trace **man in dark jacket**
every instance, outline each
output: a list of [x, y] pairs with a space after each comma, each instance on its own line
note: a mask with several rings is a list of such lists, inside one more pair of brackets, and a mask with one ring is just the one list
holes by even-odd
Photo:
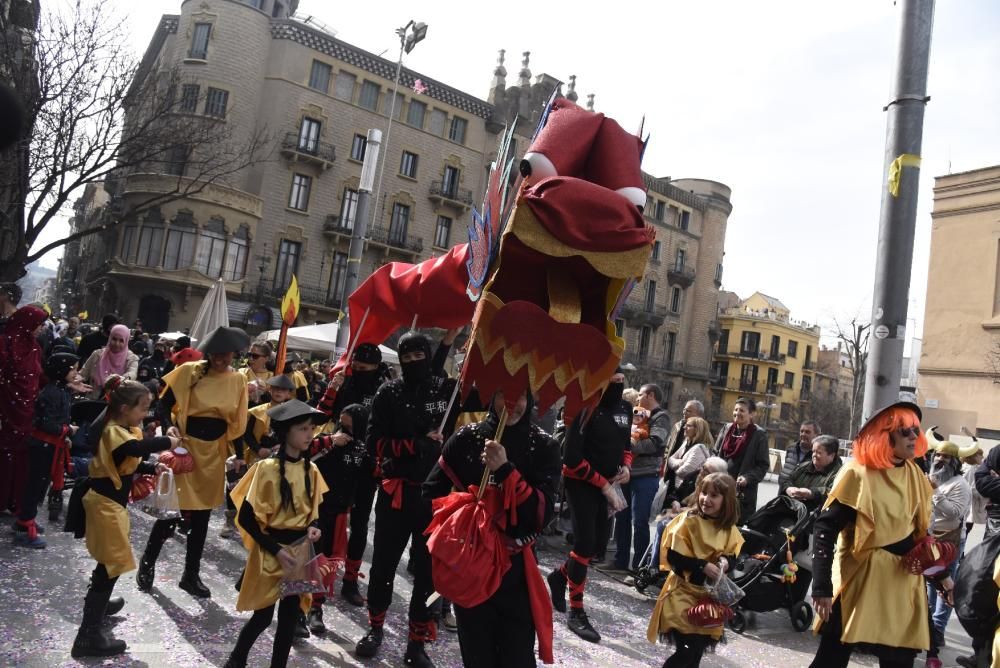
[[988, 537], [1000, 531], [1000, 447], [995, 447], [990, 450], [985, 459], [976, 469], [975, 476], [975, 488], [978, 493], [987, 500], [986, 512], [987, 516], [985, 531], [985, 536]]
[[727, 462], [729, 474], [736, 479], [740, 505], [740, 523], [744, 522], [756, 511], [758, 486], [767, 472], [769, 464], [769, 452], [766, 432], [752, 421], [757, 406], [751, 398], [739, 397], [735, 403], [733, 411], [733, 421], [723, 427], [717, 439], [713, 454], [721, 457]]
[[[614, 565], [617, 570], [626, 571], [636, 569], [649, 544], [650, 509], [658, 488], [659, 472], [671, 426], [669, 415], [661, 406], [663, 395], [661, 388], [654, 384], [645, 384], [640, 389], [638, 401], [639, 406], [649, 411], [648, 425], [649, 437], [631, 441], [632, 460], [626, 497], [630, 507], [617, 514], [615, 528], [616, 552]], [[630, 547], [634, 548], [630, 562]]]
[[821, 507], [830, 491], [837, 474], [844, 464], [839, 455], [839, 442], [837, 438], [829, 435], [822, 435], [815, 438], [812, 443], [811, 459], [797, 467], [779, 487], [779, 493], [784, 494], [803, 503], [811, 511]]
[[813, 447], [813, 440], [822, 433], [816, 421], [809, 420], [800, 424], [799, 440], [788, 447], [784, 456], [782, 469], [779, 475], [779, 487], [782, 491], [788, 484], [788, 480], [792, 473], [800, 466], [810, 461], [812, 457]]

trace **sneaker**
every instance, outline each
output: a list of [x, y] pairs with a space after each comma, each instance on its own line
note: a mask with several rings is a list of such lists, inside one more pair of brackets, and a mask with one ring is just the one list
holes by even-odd
[[41, 534], [37, 535], [32, 539], [26, 531], [19, 531], [15, 533], [14, 540], [15, 544], [34, 549], [42, 549], [46, 548], [47, 544]]
[[445, 629], [451, 632], [457, 632], [458, 628], [457, 621], [453, 611], [449, 610], [442, 616], [442, 623]]

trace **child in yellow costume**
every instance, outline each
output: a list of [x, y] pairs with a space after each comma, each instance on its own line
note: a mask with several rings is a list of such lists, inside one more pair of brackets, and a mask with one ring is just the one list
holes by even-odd
[[71, 651], [73, 658], [113, 656], [125, 652], [126, 642], [114, 639], [102, 626], [105, 616], [118, 612], [124, 605], [122, 598], [110, 599], [118, 576], [136, 568], [129, 539], [130, 521], [126, 507], [134, 473], [155, 473], [155, 466], [142, 462], [149, 454], [178, 446], [182, 442], [176, 437], [143, 438], [140, 426], [150, 406], [152, 396], [147, 388], [138, 382], [124, 380], [119, 376], [111, 376], [105, 383], [105, 392], [109, 397], [109, 406], [91, 429], [90, 436], [94, 456], [90, 463], [89, 476], [88, 489], [81, 499], [85, 517], [87, 551], [97, 562], [84, 604], [83, 620]]
[[[916, 405], [902, 401], [877, 412], [862, 428], [853, 445], [853, 457], [840, 471], [814, 528], [814, 558], [813, 605], [817, 615], [816, 629], [822, 637], [812, 668], [846, 668], [855, 647], [860, 644], [879, 658], [880, 666], [912, 666], [918, 652], [930, 646], [927, 594], [922, 572], [934, 561], [923, 543], [930, 523], [932, 488], [913, 458], [925, 455], [929, 444], [920, 429], [921, 412]], [[948, 599], [953, 585], [946, 569], [929, 578]]]
[[665, 668], [673, 666], [698, 666], [704, 651], [722, 637], [723, 627], [704, 627], [695, 625], [689, 619], [687, 612], [709, 596], [704, 587], [706, 582], [716, 579], [728, 569], [729, 562], [740, 550], [744, 540], [735, 526], [739, 513], [735, 481], [727, 473], [711, 473], [701, 479], [694, 494], [695, 506], [680, 513], [665, 528], [661, 541], [661, 550], [671, 571], [658, 597], [647, 631], [647, 639], [652, 643], [664, 637], [676, 646], [676, 652], [663, 663]]
[[[230, 442], [244, 434], [248, 415], [247, 378], [231, 368], [234, 354], [250, 345], [250, 338], [241, 328], [219, 327], [208, 335], [198, 347], [207, 360], [182, 364], [162, 378], [166, 386], [160, 398], [160, 420], [169, 435], [183, 436], [194, 463], [193, 471], [177, 475], [177, 487], [180, 505], [188, 524], [185, 566], [179, 587], [196, 597], [208, 598], [212, 595], [200, 578], [200, 567], [211, 510], [224, 502], [226, 481], [225, 466]], [[158, 520], [154, 524], [136, 575], [139, 591], [151, 592], [155, 575], [155, 564], [164, 543], [173, 532], [177, 520]]]
[[[238, 510], [237, 523], [245, 546], [249, 552], [236, 606], [239, 611], [255, 611], [241, 631], [226, 666], [236, 668], [246, 666], [251, 646], [273, 620], [275, 605], [280, 598], [279, 587], [284, 569], [296, 566], [294, 558], [285, 547], [304, 537], [314, 543], [320, 539], [319, 510], [323, 496], [328, 489], [318, 469], [309, 459], [309, 450], [316, 423], [326, 420], [326, 415], [297, 400], [292, 400], [268, 410], [273, 432], [281, 445], [277, 456], [258, 461], [230, 494]], [[278, 606], [278, 625], [272, 650], [271, 667], [278, 668], [286, 665], [297, 621], [310, 607], [310, 595], [291, 595], [280, 599]]]

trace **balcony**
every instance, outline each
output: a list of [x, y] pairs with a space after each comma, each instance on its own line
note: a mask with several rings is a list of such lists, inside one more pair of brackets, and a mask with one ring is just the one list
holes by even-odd
[[748, 350], [718, 351], [717, 355], [770, 363], [780, 365], [785, 364], [787, 358], [785, 354], [779, 354], [773, 355], [765, 351], [749, 349]]
[[622, 305], [620, 316], [622, 318], [631, 325], [640, 327], [646, 325], [657, 327], [663, 324], [668, 315], [667, 308], [664, 306], [654, 304], [649, 306], [633, 301], [627, 301]]
[[288, 132], [285, 136], [281, 146], [282, 155], [294, 162], [304, 162], [313, 164], [325, 170], [333, 166], [335, 159], [335, 147], [328, 142], [314, 141], [302, 137], [296, 132]]
[[[709, 325], [707, 332], [710, 340], [713, 344], [717, 342], [720, 338], [722, 333], [722, 329], [718, 320], [713, 320]], [[725, 354], [725, 351], [721, 351], [720, 350], [721, 354]]]
[[809, 402], [811, 399], [812, 393], [809, 391], [801, 390], [799, 396], [799, 402]]
[[471, 208], [473, 204], [473, 195], [471, 190], [454, 187], [446, 187], [442, 181], [433, 181], [430, 187], [429, 194], [429, 198], [441, 204], [448, 204], [460, 209], [464, 212]]
[[803, 369], [808, 371], [816, 369], [816, 362], [812, 360], [806, 360], [803, 365]]
[[387, 250], [391, 249], [401, 251], [414, 256], [419, 255], [423, 250], [423, 242], [422, 238], [416, 237], [412, 237], [404, 233], [400, 233], [395, 230], [387, 230], [381, 227], [371, 228], [368, 238], [373, 245], [381, 246]]
[[[255, 282], [248, 278], [243, 284], [240, 297], [247, 301], [261, 303], [266, 305], [275, 303], [279, 305], [287, 291], [287, 285], [277, 285], [271, 280], [259, 280]], [[299, 286], [301, 304], [340, 309], [340, 296], [330, 295], [324, 288], [308, 288]]]
[[693, 283], [696, 277], [696, 273], [694, 268], [685, 264], [676, 263], [667, 268], [667, 277], [669, 285], [676, 285], [685, 288], [690, 287]]
[[328, 215], [324, 223], [322, 230], [324, 234], [343, 237], [350, 239], [353, 233], [353, 225], [349, 226], [342, 223], [339, 215]]

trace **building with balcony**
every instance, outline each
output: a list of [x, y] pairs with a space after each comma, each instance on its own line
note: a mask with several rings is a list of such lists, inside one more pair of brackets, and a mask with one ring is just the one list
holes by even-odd
[[736, 306], [720, 309], [718, 315], [720, 334], [715, 348], [709, 414], [716, 426], [728, 421], [735, 399], [741, 396], [752, 398], [758, 405], [756, 422], [768, 430], [770, 447], [784, 447], [789, 439], [797, 438], [799, 422], [811, 417], [809, 404], [813, 393], [819, 346], [820, 327], [791, 319], [789, 310], [779, 299], [757, 292]]
[[930, 255], [924, 323], [918, 370], [917, 397], [924, 414], [924, 424], [939, 426], [943, 434], [960, 434], [963, 427], [983, 439], [1000, 438], [1000, 320], [1000, 164], [967, 172], [937, 177], [935, 181]]

